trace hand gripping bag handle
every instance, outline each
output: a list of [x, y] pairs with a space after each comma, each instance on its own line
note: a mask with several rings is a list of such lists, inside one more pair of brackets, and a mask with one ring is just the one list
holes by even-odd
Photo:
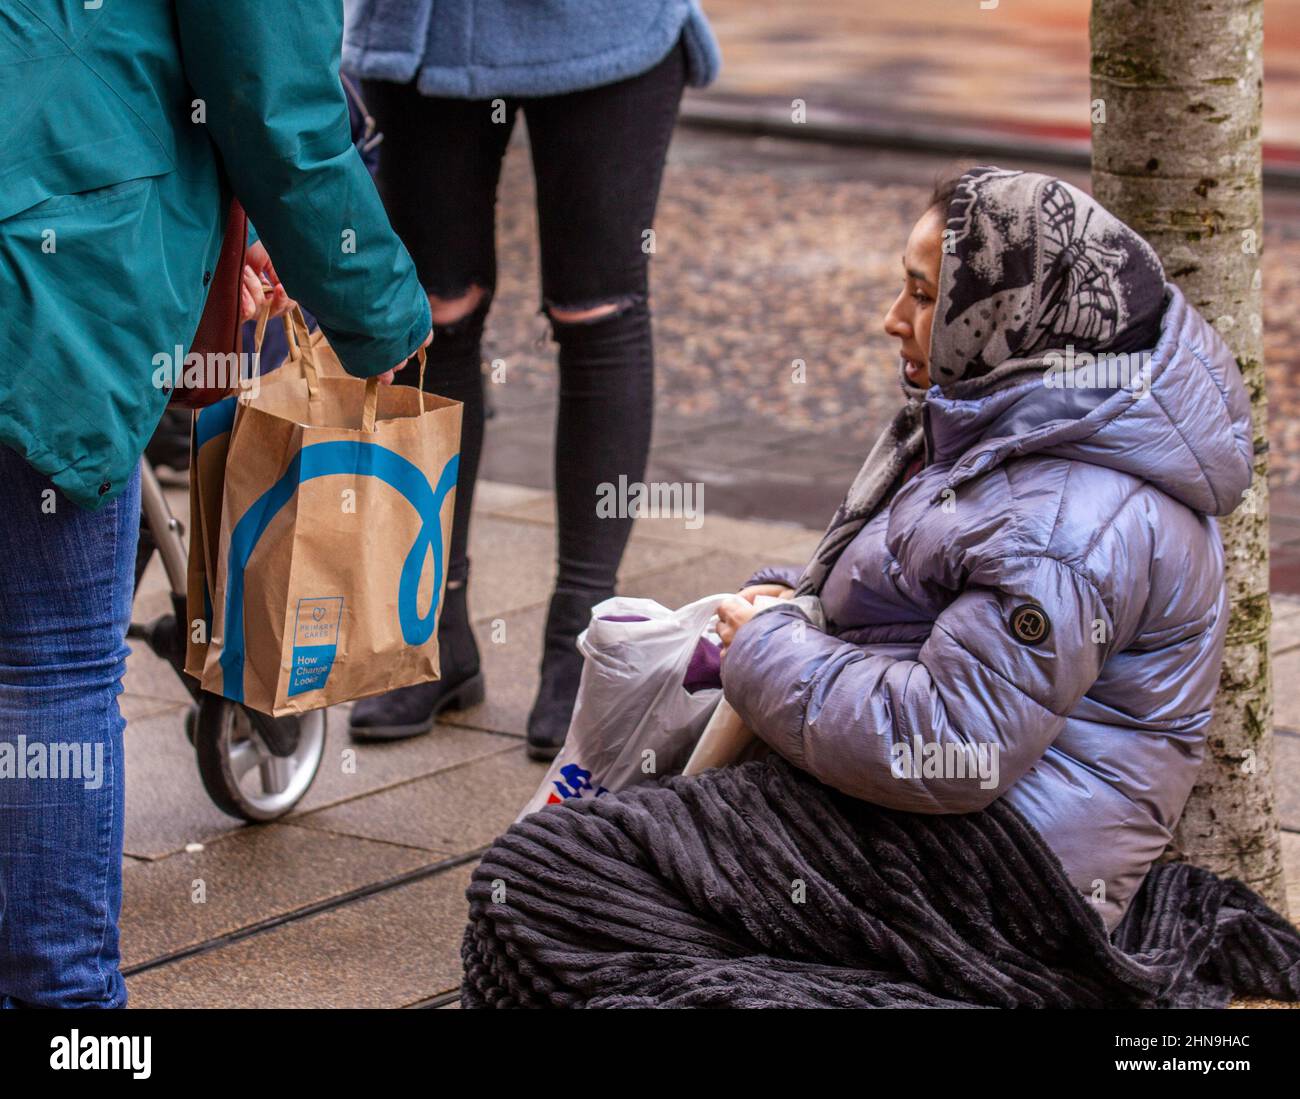
[[[369, 434], [376, 431], [377, 408], [380, 384], [377, 377], [367, 379], [363, 410], [362, 429]], [[427, 361], [426, 349], [422, 346], [416, 353], [418, 361], [418, 387], [420, 395], [420, 410], [422, 414], [425, 410], [424, 380]]]

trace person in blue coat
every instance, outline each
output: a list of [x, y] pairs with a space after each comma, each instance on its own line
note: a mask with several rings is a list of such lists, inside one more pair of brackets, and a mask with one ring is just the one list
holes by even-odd
[[26, 0], [0, 8], [0, 327], [0, 1007], [121, 1007], [128, 996], [118, 965], [124, 799], [121, 693], [140, 511], [138, 461], [167, 403], [155, 359], [190, 347], [214, 277], [232, 188], [260, 232], [262, 247], [251, 252], [262, 276], [281, 272], [287, 291], [314, 312], [348, 372], [361, 377], [389, 375], [430, 338], [429, 305], [352, 141], [338, 68], [343, 6], [314, 3], [309, 19], [295, 0], [138, 0], [131, 4]]
[[526, 119], [535, 179], [541, 256], [542, 306], [558, 348], [559, 398], [555, 468], [558, 538], [558, 573], [548, 609], [538, 692], [526, 724], [530, 756], [552, 759], [565, 739], [582, 667], [574, 642], [596, 603], [612, 595], [632, 519], [597, 515], [601, 486], [642, 481], [648, 459], [654, 391], [648, 265], [654, 247], [652, 225], [666, 153], [684, 86], [711, 82], [719, 65], [717, 46], [696, 0], [590, 0], [540, 4], [530, 0], [351, 0], [343, 55], [345, 68], [363, 78], [363, 94], [386, 137], [380, 151], [379, 186], [394, 226], [410, 249], [431, 304], [435, 333], [425, 385], [464, 403], [464, 425], [446, 598], [439, 629], [443, 679], [357, 703], [350, 728], [358, 739], [391, 739], [427, 733], [440, 711], [476, 704], [485, 694], [480, 659], [466, 610], [468, 521], [483, 438], [484, 400], [480, 344], [495, 285], [494, 210], [501, 163], [518, 115]]

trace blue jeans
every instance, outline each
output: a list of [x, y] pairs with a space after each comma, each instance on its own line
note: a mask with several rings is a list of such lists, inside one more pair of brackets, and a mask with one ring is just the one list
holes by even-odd
[[92, 514], [71, 503], [12, 450], [0, 444], [0, 1005], [7, 1007], [123, 1007], [128, 994], [119, 969], [118, 927], [124, 830], [123, 722], [117, 701], [128, 651], [124, 640], [133, 597], [134, 561], [139, 530], [139, 476], [116, 498]]

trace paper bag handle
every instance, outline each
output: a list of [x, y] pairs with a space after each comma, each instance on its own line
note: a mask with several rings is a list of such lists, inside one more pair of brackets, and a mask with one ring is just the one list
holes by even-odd
[[[379, 392], [379, 383], [377, 378], [369, 378], [367, 382], [363, 408], [362, 427], [365, 432], [372, 433], [376, 430], [377, 409]], [[417, 385], [420, 396], [420, 410], [422, 414], [425, 410], [424, 380], [427, 362], [426, 348], [420, 347], [416, 353], [418, 364], [418, 380]]]
[[[316, 357], [316, 350], [311, 338], [311, 334], [300, 307], [295, 302], [290, 311], [280, 316], [288, 345], [290, 361], [300, 362], [310, 399], [315, 400], [318, 396], [319, 369]], [[269, 299], [259, 312], [254, 335], [254, 353], [260, 355], [270, 314], [270, 304]]]
[[291, 310], [282, 318], [287, 338], [291, 346], [297, 350], [310, 399], [315, 401], [318, 397], [319, 368], [316, 355], [316, 349], [311, 337], [311, 333], [299, 306], [295, 304]]
[[375, 433], [378, 400], [380, 383], [377, 377], [370, 377], [366, 382], [362, 422], [362, 430], [368, 433]]
[[253, 345], [254, 354], [260, 355], [265, 338], [265, 334], [270, 315], [270, 302], [266, 301], [259, 312], [255, 329]]

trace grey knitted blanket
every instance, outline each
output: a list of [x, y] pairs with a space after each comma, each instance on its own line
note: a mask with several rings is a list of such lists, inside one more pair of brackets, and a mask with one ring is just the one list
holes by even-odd
[[462, 943], [464, 1007], [830, 1007], [959, 1006], [1021, 1007], [1215, 1007], [1240, 994], [1300, 1000], [1300, 933], [1242, 884], [1184, 864], [1157, 865], [1110, 938], [1095, 910], [1068, 882], [1056, 857], [1019, 814], [999, 801], [978, 814], [933, 816], [892, 812], [839, 794], [775, 757], [599, 798], [547, 807], [516, 824], [489, 849], [467, 888], [471, 917]]

